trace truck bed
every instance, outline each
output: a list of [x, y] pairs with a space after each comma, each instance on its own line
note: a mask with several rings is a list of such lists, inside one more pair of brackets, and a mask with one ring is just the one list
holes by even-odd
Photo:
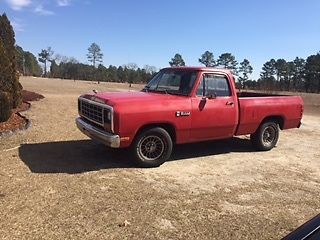
[[252, 92], [241, 92], [237, 93], [239, 101], [239, 125], [235, 135], [243, 135], [253, 133], [266, 118], [273, 118], [278, 120], [281, 129], [295, 128], [300, 127], [302, 114], [303, 114], [303, 102], [301, 97], [297, 96], [292, 96], [269, 94], [260, 93]]
[[237, 92], [237, 96], [240, 98], [241, 96], [241, 98], [250, 97], [266, 97], [281, 96], [288, 96], [288, 95], [272, 94], [265, 93], [253, 92]]

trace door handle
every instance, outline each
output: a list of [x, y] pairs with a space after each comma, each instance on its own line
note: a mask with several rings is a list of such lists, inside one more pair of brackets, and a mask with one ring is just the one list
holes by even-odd
[[226, 102], [226, 105], [231, 106], [235, 105], [234, 104], [234, 102], [228, 102], [230, 101]]

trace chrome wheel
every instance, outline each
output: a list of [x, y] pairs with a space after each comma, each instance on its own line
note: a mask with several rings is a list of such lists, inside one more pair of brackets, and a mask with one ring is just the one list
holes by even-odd
[[138, 147], [139, 154], [141, 154], [146, 160], [151, 161], [155, 160], [162, 156], [163, 152], [164, 152], [165, 146], [164, 142], [160, 137], [153, 135], [149, 135], [142, 139], [141, 139], [140, 143]]
[[171, 137], [168, 132], [164, 129], [160, 127], [156, 127], [152, 128], [146, 129], [140, 132], [136, 137], [133, 143], [131, 148], [133, 152], [135, 159], [136, 163], [143, 167], [157, 167], [164, 163], [167, 159], [168, 160], [172, 152], [173, 144]]
[[273, 142], [276, 138], [276, 128], [275, 130], [274, 126], [268, 126], [268, 127], [264, 129], [263, 136], [263, 142], [267, 145], [269, 145], [273, 143]]
[[275, 122], [269, 121], [271, 122], [266, 122], [262, 123], [256, 131], [256, 132], [250, 135], [251, 141], [254, 147], [258, 150], [262, 151], [266, 151], [270, 150], [277, 144], [279, 137], [279, 127], [277, 123]]

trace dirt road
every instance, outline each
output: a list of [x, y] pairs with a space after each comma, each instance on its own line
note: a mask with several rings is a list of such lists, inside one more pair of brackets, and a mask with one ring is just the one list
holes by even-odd
[[[302, 128], [281, 132], [279, 145], [270, 152], [254, 152], [247, 137], [215, 142], [176, 146], [171, 160], [158, 168], [150, 169], [138, 169], [132, 164], [126, 151], [111, 150], [88, 139], [76, 129], [74, 120], [77, 115], [77, 95], [93, 89], [119, 91], [128, 91], [128, 86], [121, 84], [98, 84], [48, 79], [24, 78], [20, 80], [25, 89], [37, 92], [45, 96], [43, 100], [32, 103], [32, 108], [24, 114], [32, 120], [32, 127], [28, 130], [11, 137], [0, 139], [0, 239], [279, 239], [307, 220], [320, 212], [320, 112], [318, 106], [305, 113]], [[306, 104], [312, 106], [320, 102], [320, 95], [316, 102]]]

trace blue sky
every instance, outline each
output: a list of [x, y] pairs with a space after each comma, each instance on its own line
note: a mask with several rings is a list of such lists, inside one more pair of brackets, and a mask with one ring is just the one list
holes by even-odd
[[160, 0], [113, 0], [107, 1], [81, 0], [0, 0], [0, 13], [5, 12], [14, 26], [17, 44], [37, 55], [41, 49], [51, 46], [55, 53], [71, 57], [75, 57], [78, 61], [86, 63], [87, 48], [95, 41], [101, 48], [104, 54], [104, 65], [121, 65], [133, 62], [142, 67], [146, 64], [155, 66], [159, 68], [167, 66], [170, 59], [178, 52], [182, 55], [187, 65], [195, 66], [199, 65], [198, 59], [203, 52], [208, 50], [214, 53], [216, 60], [221, 53], [231, 52], [240, 63], [245, 57], [250, 61], [254, 69], [253, 77], [258, 78], [263, 63], [272, 58], [283, 58], [287, 60], [292, 60], [297, 56], [305, 58], [320, 51], [320, 0], [301, 1], [295, 0], [270, 0], [266, 1], [244, 0], [240, 1], [188, 0]]

